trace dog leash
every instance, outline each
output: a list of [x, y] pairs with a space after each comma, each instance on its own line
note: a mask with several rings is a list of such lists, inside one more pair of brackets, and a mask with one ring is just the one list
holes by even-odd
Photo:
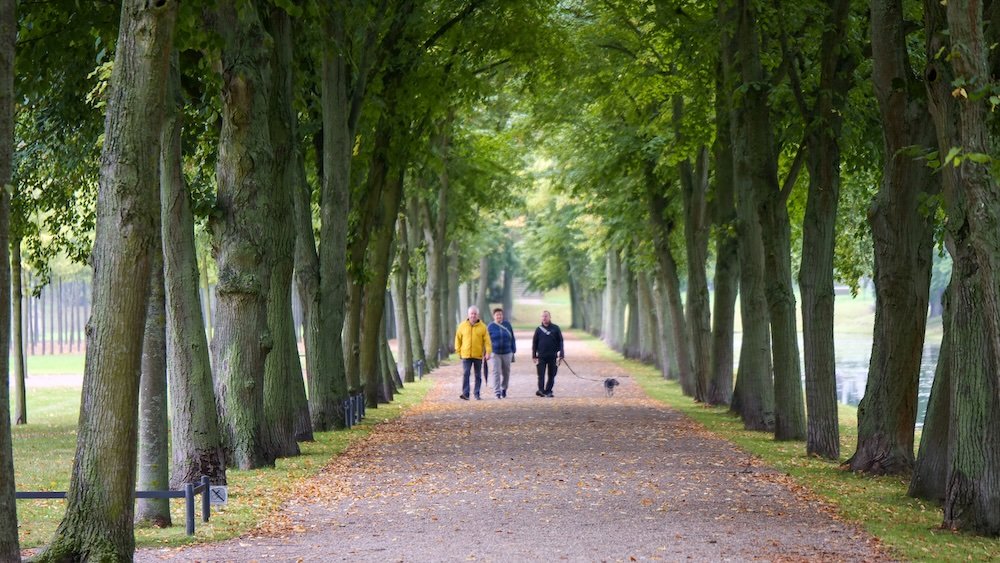
[[597, 382], [602, 383], [605, 381], [601, 379], [595, 379], [581, 376], [575, 372], [565, 359], [564, 357], [560, 357], [558, 362], [565, 365], [568, 370], [576, 377], [584, 380]]

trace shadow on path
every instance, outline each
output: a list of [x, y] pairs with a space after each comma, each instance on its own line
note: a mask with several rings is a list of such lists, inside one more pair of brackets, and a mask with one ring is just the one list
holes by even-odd
[[[831, 517], [823, 508], [793, 493], [782, 474], [749, 464], [748, 456], [676, 412], [646, 398], [622, 369], [591, 350], [592, 346], [567, 333], [567, 360], [583, 380], [561, 367], [555, 383], [555, 398], [535, 398], [536, 377], [528, 353], [520, 353], [514, 366], [508, 399], [498, 400], [484, 388], [482, 401], [460, 401], [460, 365], [445, 366], [432, 374], [436, 384], [424, 403], [394, 422], [383, 425], [302, 487], [302, 497], [287, 504], [276, 525], [239, 540], [166, 552], [138, 551], [135, 560], [228, 561], [272, 560], [287, 561], [468, 561], [570, 560], [574, 561], [685, 560], [744, 560], [801, 561], [883, 560], [870, 536]], [[615, 376], [621, 383], [613, 397], [606, 397], [601, 380]], [[530, 333], [517, 333], [523, 349], [530, 347]]]

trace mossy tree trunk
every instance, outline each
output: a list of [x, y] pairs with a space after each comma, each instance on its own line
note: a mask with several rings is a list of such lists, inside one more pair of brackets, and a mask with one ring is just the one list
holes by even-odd
[[[944, 194], [953, 253], [951, 344], [948, 359], [952, 383], [947, 483], [944, 502], [944, 527], [989, 536], [1000, 536], [1000, 264], [1000, 230], [996, 227], [1000, 213], [1000, 189], [989, 164], [977, 155], [995, 155], [995, 140], [990, 131], [990, 103], [982, 96], [957, 97], [953, 98], [960, 118], [956, 145], [963, 150], [959, 185], [948, 186]], [[990, 85], [992, 39], [985, 36], [986, 23], [983, 3], [978, 0], [950, 0], [947, 5], [948, 33], [951, 43], [949, 60], [955, 76], [970, 92]]]
[[[149, 287], [150, 253], [162, 251], [154, 247], [159, 209], [158, 163], [165, 88], [178, 2], [170, 1], [125, 0], [122, 5], [114, 68], [110, 82], [99, 178], [95, 240], [92, 258], [94, 268], [92, 313], [87, 326], [87, 349], [77, 441], [66, 510], [51, 544], [36, 559], [40, 561], [131, 561], [134, 549], [133, 523], [136, 476], [139, 379]], [[8, 308], [7, 297], [0, 297], [5, 316]], [[7, 252], [7, 240], [0, 240], [0, 252]], [[7, 224], [1, 224], [0, 232], [6, 233]]]
[[802, 299], [802, 308], [806, 398], [809, 415], [807, 427], [806, 453], [837, 461], [840, 454], [833, 325], [834, 321], [834, 261], [835, 231], [840, 188], [840, 146], [843, 115], [855, 65], [845, 44], [848, 32], [850, 1], [835, 0], [829, 3], [821, 45], [820, 78], [813, 110], [801, 107], [808, 126], [806, 140], [808, 156], [806, 163], [809, 171], [809, 189], [803, 226], [803, 248], [799, 282]]
[[929, 114], [925, 91], [913, 84], [919, 75], [911, 68], [906, 40], [906, 25], [900, 0], [873, 0], [871, 4], [871, 28], [874, 88], [882, 119], [885, 161], [881, 186], [869, 212], [874, 246], [874, 280], [876, 291], [876, 308], [872, 351], [865, 393], [858, 410], [858, 439], [856, 451], [848, 461], [851, 470], [877, 474], [906, 474], [912, 469], [919, 374], [926, 323], [933, 245], [933, 196], [939, 192], [941, 181], [924, 162], [907, 155], [905, 149], [912, 146], [927, 147], [935, 145], [934, 126]]
[[399, 250], [397, 257], [397, 268], [394, 278], [394, 302], [396, 314], [397, 330], [397, 344], [400, 360], [404, 367], [403, 382], [413, 382], [415, 378], [414, 366], [413, 340], [410, 334], [412, 330], [409, 313], [409, 295], [410, 273], [409, 263], [410, 251], [407, 238], [406, 227], [406, 218], [403, 214], [397, 218], [397, 226], [396, 239]]
[[11, 362], [13, 366], [14, 391], [13, 404], [14, 409], [13, 418], [15, 424], [20, 425], [27, 424], [26, 389], [25, 385], [26, 371], [26, 362], [24, 344], [23, 275], [21, 248], [21, 237], [11, 241], [11, 273], [12, 319]]
[[[150, 270], [149, 299], [145, 324], [140, 381], [139, 412], [139, 453], [137, 486], [139, 490], [169, 490], [169, 434], [167, 392], [166, 335], [166, 315], [161, 230], [158, 223], [154, 235], [154, 249], [150, 254]], [[169, 527], [171, 523], [169, 499], [136, 499], [136, 522], [157, 527]]]
[[[0, 482], [0, 560], [15, 562], [20, 560], [20, 555], [14, 482], [9, 391], [9, 362], [7, 348], [10, 337], [10, 270], [0, 266], [0, 347], [0, 474], [5, 476]], [[15, 0], [0, 0], [0, 264], [8, 265], [10, 248], [10, 197], [7, 188], [12, 178], [14, 143], [13, 86], [15, 46], [17, 24]], [[15, 280], [20, 283], [19, 252], [15, 254], [18, 261]], [[19, 333], [13, 344], [20, 350], [21, 342]], [[20, 319], [20, 302], [15, 302], [16, 312]], [[23, 400], [23, 377], [21, 383], [22, 396], [19, 406]], [[19, 285], [14, 291], [20, 295]], [[15, 239], [15, 243], [19, 246], [21, 240]]]
[[234, 0], [223, 0], [215, 13], [215, 26], [223, 41], [221, 56], [222, 86], [222, 126], [219, 138], [217, 215], [212, 218], [213, 248], [218, 270], [216, 317], [212, 347], [219, 418], [229, 465], [242, 470], [274, 465], [275, 454], [265, 435], [264, 399], [265, 357], [272, 350], [274, 336], [268, 330], [267, 301], [270, 285], [274, 229], [268, 210], [273, 198], [274, 160], [268, 124], [271, 75], [271, 54], [259, 7], [256, 3], [236, 5]]
[[[296, 160], [297, 147], [296, 116], [293, 106], [293, 42], [290, 15], [282, 8], [271, 5], [268, 17], [268, 27], [273, 43], [269, 123], [274, 162], [273, 190], [269, 209], [272, 234], [272, 255], [269, 293], [267, 297], [267, 325], [273, 340], [273, 347], [265, 359], [264, 374], [264, 409], [266, 438], [276, 457], [296, 456], [300, 453], [296, 437], [296, 406], [305, 404], [305, 392], [291, 305], [291, 290], [294, 265], [295, 238], [293, 193], [297, 184]], [[302, 393], [301, 400], [295, 396]]]
[[202, 475], [208, 476], [214, 484], [226, 484], [226, 469], [215, 399], [206, 328], [199, 293], [199, 267], [196, 251], [194, 224], [189, 192], [183, 177], [181, 147], [182, 124], [179, 68], [176, 52], [172, 58], [161, 140], [160, 170], [161, 219], [163, 243], [168, 383], [171, 398], [170, 405], [171, 443], [172, 457], [170, 483], [175, 488], [198, 481]]

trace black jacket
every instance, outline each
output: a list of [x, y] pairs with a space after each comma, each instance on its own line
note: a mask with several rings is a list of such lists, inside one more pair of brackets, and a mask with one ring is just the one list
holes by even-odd
[[549, 323], [548, 327], [539, 326], [535, 330], [532, 343], [532, 358], [552, 358], [564, 356], [563, 339], [560, 328], [557, 325]]

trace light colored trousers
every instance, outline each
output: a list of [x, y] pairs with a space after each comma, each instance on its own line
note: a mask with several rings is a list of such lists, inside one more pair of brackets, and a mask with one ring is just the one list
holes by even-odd
[[491, 383], [494, 390], [495, 394], [500, 394], [502, 390], [508, 389], [510, 374], [511, 361], [514, 353], [508, 353], [506, 354], [493, 354], [490, 360], [491, 378]]

